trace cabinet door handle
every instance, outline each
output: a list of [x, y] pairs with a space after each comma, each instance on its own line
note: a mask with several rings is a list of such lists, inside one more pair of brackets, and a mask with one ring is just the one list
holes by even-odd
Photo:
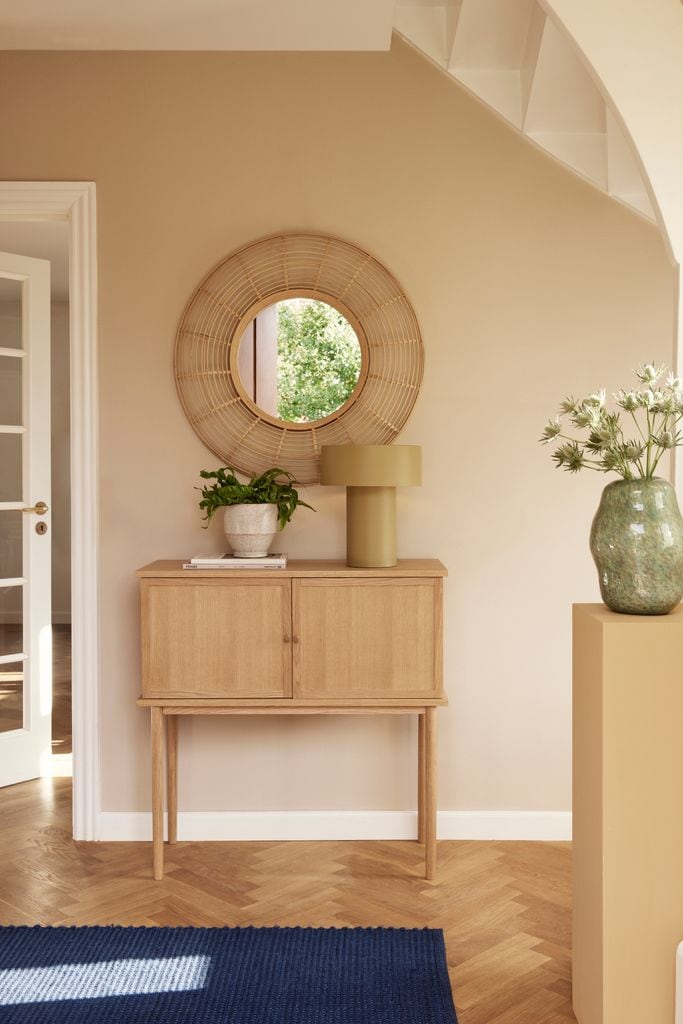
[[300, 641], [299, 637], [298, 636], [294, 636], [293, 635], [292, 640], [294, 644], [298, 644]]
[[290, 643], [290, 637], [287, 635], [286, 634], [283, 638], [284, 643], [286, 644]]

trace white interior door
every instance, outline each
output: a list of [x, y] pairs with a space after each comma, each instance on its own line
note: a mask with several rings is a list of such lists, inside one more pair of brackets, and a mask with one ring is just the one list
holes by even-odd
[[46, 775], [50, 764], [52, 685], [50, 465], [50, 261], [0, 252], [0, 787]]

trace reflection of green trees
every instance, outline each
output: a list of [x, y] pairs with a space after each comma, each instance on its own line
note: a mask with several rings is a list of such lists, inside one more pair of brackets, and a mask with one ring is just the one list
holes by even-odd
[[313, 421], [330, 415], [348, 399], [357, 384], [361, 365], [361, 351], [355, 332], [343, 315], [320, 300], [285, 300], [278, 304], [278, 417], [289, 422]]

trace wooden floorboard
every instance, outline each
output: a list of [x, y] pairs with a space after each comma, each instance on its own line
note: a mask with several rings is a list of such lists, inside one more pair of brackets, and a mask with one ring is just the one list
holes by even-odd
[[[71, 839], [71, 780], [61, 778], [40, 780], [0, 790], [0, 924], [110, 924], [156, 926], [286, 925], [435, 927], [444, 929], [450, 975], [460, 1024], [569, 1024], [575, 1020], [571, 1010], [571, 853], [569, 843], [440, 842], [437, 880], [423, 880], [423, 849], [412, 842], [180, 843], [166, 852], [166, 876], [162, 882], [152, 881], [150, 843], [75, 844]], [[53, 751], [70, 752], [70, 635], [68, 627], [55, 628]], [[21, 719], [20, 688], [0, 679], [0, 728], [16, 728]]]
[[439, 843], [439, 872], [434, 883], [423, 880], [423, 848], [412, 842], [181, 843], [167, 850], [165, 880], [152, 881], [150, 843], [75, 843], [70, 839], [71, 784], [69, 779], [45, 779], [0, 790], [0, 924], [60, 924], [189, 925], [430, 926], [444, 929], [450, 974], [460, 1024], [566, 1024], [575, 1020], [571, 1011], [571, 851], [568, 843], [446, 842]]

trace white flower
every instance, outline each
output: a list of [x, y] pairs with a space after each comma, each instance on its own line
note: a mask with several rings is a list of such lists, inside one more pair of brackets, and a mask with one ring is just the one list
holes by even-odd
[[557, 416], [553, 419], [549, 420], [543, 430], [541, 438], [539, 439], [541, 443], [546, 443], [550, 440], [554, 439], [561, 431], [561, 425], [558, 417]]
[[588, 407], [581, 407], [571, 418], [573, 424], [578, 427], [581, 428], [597, 426], [599, 423], [599, 413], [596, 417], [596, 410]]
[[573, 413], [576, 411], [578, 403], [576, 399], [573, 398], [573, 396], [567, 396], [560, 404], [560, 414], [566, 414]]
[[637, 377], [642, 383], [651, 384], [655, 383], [664, 371], [665, 367], [661, 364], [658, 368], [654, 363], [643, 363], [635, 372]]
[[602, 408], [604, 405], [606, 396], [606, 392], [603, 387], [596, 392], [593, 393], [586, 398], [583, 403], [584, 405], [597, 408]]
[[646, 390], [638, 392], [638, 397], [640, 405], [651, 410], [660, 402], [663, 397], [661, 392], [657, 392], [647, 388]]
[[628, 461], [635, 461], [643, 455], [644, 447], [637, 442], [627, 442], [623, 448], [624, 455]]
[[[615, 472], [628, 480], [651, 473], [653, 452], [657, 463], [665, 451], [683, 445], [683, 369], [679, 375], [654, 361], [641, 364], [635, 372], [639, 382], [633, 387], [620, 389], [611, 396], [614, 404], [607, 406], [605, 389], [601, 388], [578, 400], [569, 394], [560, 404], [559, 414], [548, 421], [542, 432], [541, 444], [557, 438], [553, 459], [558, 467], [574, 473], [586, 466], [606, 472]], [[624, 437], [624, 418], [622, 410], [635, 420], [638, 437]], [[584, 439], [566, 439], [567, 433], [574, 433], [572, 427], [582, 434]]]
[[676, 446], [676, 438], [671, 431], [664, 431], [654, 438], [654, 440], [657, 446], [666, 449], [670, 449]]
[[633, 412], [641, 405], [640, 401], [639, 394], [632, 390], [628, 392], [622, 389], [614, 395], [614, 397], [617, 405], [626, 411]]
[[604, 452], [601, 462], [602, 467], [605, 472], [614, 471], [614, 470], [619, 471], [619, 465], [620, 461], [618, 453], [611, 449]]
[[571, 442], [563, 445], [554, 452], [553, 457], [556, 463], [557, 468], [561, 468], [574, 473], [579, 471], [584, 466], [584, 456], [579, 446], [576, 442]]
[[662, 392], [655, 392], [655, 401], [651, 408], [653, 412], [668, 414], [673, 414], [676, 410], [676, 403], [673, 394], [664, 395]]

